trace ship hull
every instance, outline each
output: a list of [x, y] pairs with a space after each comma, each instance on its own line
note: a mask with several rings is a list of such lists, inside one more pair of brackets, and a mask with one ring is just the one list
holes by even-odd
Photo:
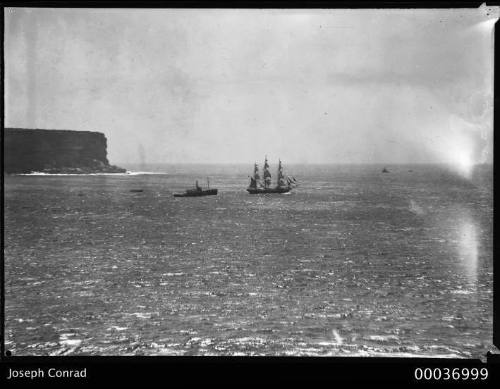
[[286, 187], [277, 187], [275, 188], [247, 188], [247, 192], [250, 194], [277, 194], [286, 193], [290, 192], [292, 188]]
[[218, 193], [218, 189], [207, 189], [209, 190], [195, 191], [190, 191], [185, 193], [179, 194], [174, 194], [174, 197], [198, 197], [212, 195], [217, 195]]

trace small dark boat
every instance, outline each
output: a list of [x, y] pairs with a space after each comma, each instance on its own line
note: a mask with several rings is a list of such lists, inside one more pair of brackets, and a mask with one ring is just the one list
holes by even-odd
[[386, 167], [384, 167], [382, 171], [382, 173], [389, 173], [389, 169], [388, 171]]
[[143, 189], [131, 189], [130, 192], [137, 193], [143, 192]]
[[198, 181], [196, 181], [195, 185], [195, 189], [189, 189], [184, 192], [186, 193], [176, 193], [175, 192], [174, 197], [196, 197], [212, 195], [217, 195], [218, 193], [218, 189], [210, 189], [209, 186], [209, 182], [207, 178], [207, 185], [208, 189], [203, 189], [198, 185]]
[[290, 192], [297, 184], [296, 178], [291, 177], [287, 177], [284, 175], [281, 161], [279, 160], [277, 184], [275, 187], [271, 187], [271, 174], [269, 170], [269, 166], [266, 156], [263, 171], [264, 179], [261, 183], [257, 162], [254, 166], [254, 174], [250, 178], [250, 184], [247, 189], [248, 194], [281, 194]]

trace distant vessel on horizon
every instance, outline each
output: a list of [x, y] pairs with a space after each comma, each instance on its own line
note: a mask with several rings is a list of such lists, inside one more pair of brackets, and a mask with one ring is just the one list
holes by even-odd
[[281, 159], [279, 162], [277, 177], [277, 184], [275, 187], [271, 187], [271, 174], [269, 170], [269, 166], [266, 155], [263, 170], [263, 181], [261, 181], [257, 163], [254, 164], [254, 174], [250, 178], [250, 183], [247, 191], [251, 194], [260, 194], [283, 193], [290, 192], [297, 183], [296, 179], [293, 177], [284, 177]]
[[180, 193], [182, 194], [176, 193], [174, 195], [174, 197], [195, 197], [211, 195], [217, 195], [218, 193], [218, 189], [210, 189], [209, 183], [209, 179], [207, 177], [207, 189], [203, 190], [198, 184], [198, 180], [196, 180], [195, 185], [195, 189], [189, 189], [184, 192], [186, 193]]

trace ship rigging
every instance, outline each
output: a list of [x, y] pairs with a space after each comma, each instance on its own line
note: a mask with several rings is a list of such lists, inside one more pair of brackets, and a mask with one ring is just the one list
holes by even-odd
[[290, 192], [293, 188], [297, 186], [297, 180], [293, 177], [284, 176], [281, 160], [279, 161], [276, 186], [272, 187], [272, 178], [268, 161], [266, 155], [263, 168], [263, 179], [261, 180], [257, 163], [254, 164], [254, 172], [250, 179], [250, 183], [247, 191], [251, 194], [285, 193]]

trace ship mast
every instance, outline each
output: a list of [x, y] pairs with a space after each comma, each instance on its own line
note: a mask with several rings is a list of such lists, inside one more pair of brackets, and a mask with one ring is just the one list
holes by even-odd
[[265, 157], [264, 170], [264, 174], [263, 172], [264, 178], [264, 187], [267, 188], [271, 185], [271, 174], [269, 170], [269, 164], [268, 166], [267, 156]]
[[281, 186], [286, 186], [285, 179], [283, 172], [283, 170], [281, 160], [279, 160], [278, 173], [278, 186], [283, 187]]
[[249, 187], [252, 188], [257, 188], [257, 185], [260, 179], [259, 173], [258, 170], [258, 166], [256, 162], [254, 165], [254, 171], [253, 176], [250, 177], [250, 183]]
[[254, 168], [254, 178], [257, 184], [258, 180], [260, 180], [260, 176], [258, 171], [258, 167], [257, 163], [255, 163]]

